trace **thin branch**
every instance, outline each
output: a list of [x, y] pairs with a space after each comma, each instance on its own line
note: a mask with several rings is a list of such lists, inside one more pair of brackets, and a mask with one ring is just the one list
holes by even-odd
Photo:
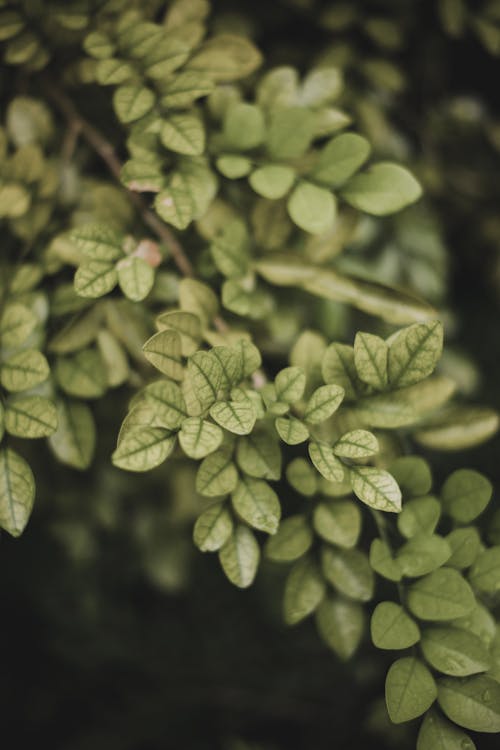
[[[79, 132], [106, 164], [112, 175], [119, 181], [122, 165], [111, 143], [92, 124], [82, 117], [72, 102], [54, 82], [45, 77], [44, 82], [47, 94], [65, 117], [72, 131]], [[169, 249], [173, 260], [182, 274], [189, 277], [194, 275], [192, 265], [179, 242], [173, 233], [148, 207], [144, 200], [138, 193], [127, 191], [130, 199], [140, 214], [143, 221]]]

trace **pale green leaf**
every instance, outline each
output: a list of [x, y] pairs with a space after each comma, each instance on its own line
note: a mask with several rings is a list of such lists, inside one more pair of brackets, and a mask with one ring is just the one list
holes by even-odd
[[16, 398], [7, 403], [5, 413], [5, 428], [10, 435], [25, 438], [37, 438], [46, 437], [54, 433], [57, 427], [57, 412], [54, 403], [45, 397], [37, 396]]
[[473, 520], [484, 511], [491, 499], [493, 491], [492, 483], [479, 472], [469, 469], [460, 469], [449, 475], [442, 488], [441, 495], [444, 512], [460, 523], [465, 524]]
[[396, 560], [403, 574], [408, 577], [417, 577], [425, 575], [440, 567], [446, 563], [451, 555], [451, 549], [448, 543], [443, 537], [433, 534], [419, 534], [414, 536], [400, 548], [396, 556]]
[[122, 243], [123, 237], [120, 233], [105, 225], [92, 223], [77, 228], [72, 231], [70, 237], [86, 258], [107, 263], [112, 263], [120, 259], [123, 255]]
[[379, 216], [393, 213], [413, 203], [419, 199], [422, 193], [420, 185], [410, 172], [401, 166], [387, 162], [382, 162], [374, 165], [362, 173], [355, 175], [349, 179], [342, 189], [342, 197], [351, 205], [367, 213]]
[[124, 60], [115, 58], [111, 58], [104, 60], [100, 60], [95, 69], [95, 74], [97, 82], [102, 85], [117, 85], [122, 84], [134, 78], [134, 70], [131, 64]]
[[318, 476], [311, 464], [305, 458], [297, 457], [292, 460], [286, 468], [286, 478], [290, 485], [299, 493], [307, 497], [311, 497], [318, 491]]
[[240, 588], [247, 588], [253, 583], [258, 567], [260, 556], [260, 549], [253, 533], [246, 525], [238, 524], [231, 535], [219, 551], [219, 559], [224, 572], [229, 580], [236, 586]]
[[432, 534], [434, 531], [439, 521], [441, 513], [441, 504], [434, 496], [423, 496], [405, 502], [403, 509], [397, 520], [398, 530], [405, 538], [410, 538], [418, 534]]
[[199, 316], [203, 325], [208, 325], [217, 314], [219, 307], [218, 297], [210, 287], [203, 283], [195, 279], [185, 278], [179, 284], [179, 300], [181, 309]]
[[215, 421], [223, 428], [237, 435], [245, 435], [251, 433], [255, 424], [256, 416], [251, 402], [247, 401], [219, 401], [211, 407], [210, 414]]
[[140, 427], [135, 430], [128, 432], [112, 455], [112, 461], [114, 465], [122, 469], [138, 472], [148, 471], [162, 464], [173, 450], [175, 443], [175, 437], [168, 430], [152, 427]]
[[340, 500], [325, 501], [318, 503], [314, 510], [313, 521], [314, 528], [318, 535], [325, 540], [342, 548], [348, 549], [355, 546], [361, 533], [362, 517], [358, 505], [350, 500]]
[[157, 327], [161, 330], [171, 329], [179, 333], [181, 340], [181, 352], [183, 356], [189, 356], [193, 354], [198, 350], [202, 334], [201, 327], [200, 318], [193, 313], [182, 311], [172, 311], [160, 314], [156, 320]]
[[238, 219], [233, 219], [224, 225], [214, 238], [210, 247], [212, 257], [218, 270], [225, 276], [229, 278], [237, 278], [245, 275], [248, 269], [248, 232], [244, 223]]
[[402, 573], [396, 561], [388, 544], [381, 539], [375, 538], [370, 547], [370, 556], [369, 554], [370, 563], [374, 571], [385, 578], [394, 582], [399, 582], [402, 577]]
[[499, 414], [491, 408], [482, 407], [455, 405], [445, 410], [425, 427], [417, 431], [414, 436], [418, 443], [425, 447], [435, 450], [455, 451], [467, 449], [480, 444], [489, 439], [498, 431], [499, 423]]
[[278, 400], [289, 403], [293, 403], [301, 399], [303, 395], [306, 383], [306, 376], [302, 369], [298, 367], [289, 367], [280, 371], [275, 378], [276, 393]]
[[11, 356], [1, 365], [0, 372], [0, 381], [3, 387], [9, 391], [14, 392], [24, 391], [32, 388], [45, 381], [49, 375], [49, 366], [45, 357], [40, 351], [32, 349], [28, 349], [19, 352]]
[[280, 523], [277, 533], [266, 541], [265, 551], [266, 557], [277, 562], [289, 562], [297, 559], [303, 556], [311, 546], [313, 542], [313, 534], [309, 523], [304, 515], [295, 515], [287, 518]]
[[30, 194], [24, 186], [14, 183], [4, 183], [0, 185], [0, 218], [18, 218], [25, 215], [30, 206], [31, 200]]
[[314, 179], [332, 188], [337, 188], [347, 181], [365, 162], [370, 154], [371, 148], [369, 142], [361, 136], [354, 133], [346, 133], [337, 136], [330, 140], [320, 153], [312, 174]]
[[249, 177], [249, 182], [254, 191], [265, 198], [272, 200], [276, 200], [284, 197], [290, 190], [295, 180], [296, 174], [295, 170], [288, 166], [276, 164], [268, 164], [254, 170]]
[[321, 475], [330, 482], [342, 482], [344, 478], [344, 468], [339, 459], [335, 456], [331, 447], [324, 443], [311, 441], [308, 445], [308, 449], [309, 455], [313, 464]]
[[374, 575], [367, 556], [361, 551], [357, 549], [338, 549], [328, 546], [323, 546], [321, 554], [322, 569], [325, 577], [338, 592], [357, 601], [368, 601], [372, 598], [374, 590]]
[[197, 99], [209, 95], [214, 89], [214, 83], [209, 77], [205, 77], [200, 73], [189, 71], [182, 71], [163, 82], [162, 80], [160, 102], [161, 106], [167, 109], [180, 109], [188, 106]]
[[242, 360], [242, 373], [243, 377], [247, 377], [253, 374], [262, 364], [262, 359], [259, 351], [255, 345], [250, 341], [246, 339], [240, 339], [234, 347], [240, 352]]
[[388, 371], [389, 381], [393, 389], [411, 385], [422, 380], [432, 373], [442, 353], [443, 337], [443, 327], [439, 321], [432, 321], [428, 323], [416, 324], [400, 331], [392, 341], [389, 348], [388, 359]]
[[190, 224], [194, 217], [195, 213], [195, 207], [193, 202], [193, 198], [184, 181], [180, 179], [174, 179], [175, 173], [170, 182], [155, 198], [154, 206], [160, 217], [166, 222], [173, 225], [176, 229], [183, 230]]
[[470, 738], [438, 713], [433, 710], [426, 714], [422, 723], [417, 740], [416, 750], [476, 750], [476, 746]]
[[164, 379], [149, 384], [144, 390], [143, 395], [146, 403], [150, 404], [152, 408], [162, 421], [163, 425], [168, 428], [173, 430], [179, 427], [187, 415], [186, 410], [186, 406], [181, 389], [177, 383]]
[[147, 297], [153, 286], [155, 277], [154, 269], [144, 259], [137, 257], [128, 257], [119, 261], [116, 267], [119, 286], [127, 298], [133, 301], [140, 301]]
[[296, 445], [301, 443], [308, 439], [309, 435], [309, 429], [300, 420], [293, 417], [278, 417], [275, 422], [275, 426], [278, 433], [282, 440], [289, 445]]
[[460, 726], [473, 731], [492, 733], [500, 732], [500, 683], [486, 675], [480, 675], [458, 679], [447, 677], [438, 681], [438, 698], [439, 706], [448, 718]]
[[331, 384], [320, 387], [314, 391], [307, 403], [304, 414], [304, 419], [311, 423], [316, 424], [328, 419], [339, 407], [344, 397], [345, 392], [342, 386]]
[[3, 312], [0, 322], [0, 336], [2, 347], [6, 349], [21, 346], [35, 329], [38, 321], [35, 313], [23, 305], [16, 303], [11, 303], [6, 306]]
[[266, 142], [268, 151], [271, 157], [280, 160], [294, 159], [300, 157], [308, 148], [314, 136], [314, 114], [306, 108], [296, 107], [275, 108], [271, 113]]
[[185, 454], [194, 459], [201, 459], [218, 449], [222, 442], [223, 438], [223, 432], [218, 426], [211, 423], [198, 417], [191, 417], [184, 420], [179, 435], [179, 442]]
[[291, 218], [298, 227], [311, 234], [316, 235], [325, 233], [332, 227], [336, 216], [336, 200], [334, 195], [328, 190], [306, 181], [301, 181], [294, 189], [287, 203], [288, 212]]
[[387, 343], [379, 337], [368, 333], [358, 332], [356, 335], [354, 345], [354, 357], [357, 374], [361, 380], [379, 390], [385, 389], [388, 383], [388, 375], [387, 371], [388, 363], [388, 353], [389, 349]]
[[423, 632], [421, 642], [421, 648], [424, 656], [431, 667], [445, 674], [458, 677], [463, 677], [487, 671], [491, 665], [491, 659], [487, 647], [480, 638], [472, 633], [453, 627], [428, 627]]
[[344, 434], [333, 446], [333, 452], [340, 457], [352, 459], [360, 459], [369, 457], [375, 455], [379, 450], [379, 445], [376, 437], [372, 433], [365, 430], [357, 429]]
[[218, 502], [211, 506], [199, 516], [195, 524], [193, 534], [193, 539], [196, 546], [203, 552], [211, 552], [219, 550], [226, 542], [230, 536], [233, 530], [233, 522], [230, 514], [223, 502]]
[[345, 392], [345, 398], [348, 400], [356, 399], [359, 387], [359, 383], [355, 366], [354, 353], [354, 348], [347, 345], [334, 343], [328, 346], [324, 355], [322, 366], [322, 374], [323, 378], [327, 384], [335, 384], [343, 388]]
[[442, 621], [454, 619], [465, 616], [471, 613], [475, 606], [475, 600], [474, 595], [469, 585], [461, 575], [456, 570], [449, 568], [441, 568], [430, 573], [409, 587], [407, 601], [410, 611], [421, 620]]
[[426, 460], [418, 456], [403, 456], [398, 458], [391, 464], [390, 469], [391, 473], [398, 483], [402, 491], [405, 496], [416, 497], [426, 495], [430, 490], [432, 486], [432, 477], [429, 465]]
[[205, 75], [216, 81], [224, 82], [237, 80], [249, 75], [261, 65], [262, 58], [260, 53], [250, 40], [244, 37], [226, 33], [213, 36], [203, 44], [189, 61], [188, 65], [189, 69], [201, 71]]
[[[210, 352], [218, 361], [221, 367], [222, 373], [220, 386], [221, 390], [227, 391], [242, 381], [243, 377], [243, 369], [244, 363], [241, 351], [238, 347], [222, 346], [214, 346]], [[236, 399], [234, 400], [249, 400], [248, 399]], [[252, 395], [251, 400], [254, 398]]]
[[8, 448], [1, 448], [0, 453], [0, 527], [4, 529], [15, 538], [23, 532], [31, 513], [35, 494], [35, 484], [32, 472], [26, 461], [14, 451]]
[[339, 68], [331, 66], [320, 66], [322, 67], [313, 68], [305, 77], [299, 93], [300, 103], [307, 107], [318, 107], [329, 103], [335, 100], [341, 92], [343, 87], [343, 77], [342, 72]]
[[414, 719], [426, 712], [434, 702], [437, 696], [437, 687], [431, 673], [421, 661], [413, 657], [404, 657], [393, 663], [387, 674], [385, 686], [385, 693], [387, 709], [392, 722], [397, 724]]
[[[476, 559], [480, 551], [481, 541], [477, 528], [470, 526], [471, 527], [458, 528], [453, 530], [446, 537], [452, 553], [446, 565], [459, 569], [465, 569], [470, 567]], [[473, 586], [476, 587], [473, 581], [472, 582]]]
[[212, 352], [198, 351], [188, 359], [188, 373], [191, 379], [196, 392], [196, 396], [203, 409], [207, 409], [217, 400], [218, 392], [220, 388], [223, 375], [223, 370], [218, 358]]
[[364, 627], [364, 613], [361, 605], [343, 598], [330, 596], [323, 599], [316, 611], [316, 624], [320, 636], [342, 661], [348, 661], [356, 651], [362, 639]]
[[250, 435], [240, 438], [237, 445], [237, 461], [240, 468], [251, 477], [273, 480], [277, 481], [281, 475], [281, 464], [282, 458], [278, 438], [271, 432], [260, 430], [256, 430]]
[[418, 626], [401, 605], [388, 601], [383, 601], [377, 605], [373, 613], [370, 624], [372, 641], [377, 648], [391, 650], [406, 649], [418, 642], [420, 638], [420, 632]]
[[188, 113], [170, 114], [168, 119], [163, 121], [162, 127], [160, 133], [160, 138], [163, 145], [168, 149], [180, 154], [194, 156], [202, 154], [205, 146], [205, 133], [202, 122], [197, 116]]
[[119, 341], [106, 329], [101, 329], [97, 335], [97, 346], [106, 370], [106, 376], [107, 382], [110, 387], [116, 387], [124, 383], [129, 378], [130, 370], [127, 355]]
[[181, 361], [181, 342], [179, 334], [173, 330], [164, 330], [152, 336], [143, 346], [142, 349], [147, 360], [162, 373], [175, 380], [181, 380], [183, 376], [183, 369]]
[[148, 113], [153, 107], [155, 103], [155, 93], [150, 89], [141, 85], [121, 85], [115, 92], [113, 98], [113, 103], [116, 114], [122, 123], [129, 123], [139, 119]]
[[49, 443], [58, 460], [76, 469], [85, 469], [90, 465], [94, 452], [96, 436], [95, 424], [92, 413], [87, 405], [79, 401], [59, 399], [57, 403], [57, 418], [58, 422], [57, 429], [49, 438]]
[[264, 117], [262, 111], [258, 106], [244, 102], [237, 102], [228, 107], [225, 114], [223, 125], [223, 134], [226, 142], [229, 147], [238, 151], [245, 151], [257, 147], [263, 142], [265, 133], [265, 126]]
[[252, 170], [252, 161], [246, 157], [233, 154], [223, 154], [218, 157], [215, 163], [219, 172], [229, 179], [239, 179], [249, 174]]
[[488, 594], [497, 594], [500, 590], [500, 546], [495, 546], [480, 552], [470, 571], [469, 578], [470, 582], [474, 588], [481, 592]]
[[199, 493], [208, 497], [215, 497], [227, 495], [236, 488], [238, 481], [238, 473], [235, 465], [232, 460], [231, 452], [223, 446], [212, 454], [206, 457], [202, 462], [198, 470], [196, 477], [196, 488]]
[[357, 497], [371, 508], [388, 512], [400, 512], [401, 508], [401, 492], [395, 480], [387, 471], [376, 468], [360, 466], [362, 467], [351, 467], [350, 473], [352, 488]]
[[284, 621], [289, 625], [297, 624], [315, 611], [324, 597], [326, 589], [325, 583], [315, 562], [307, 557], [294, 564], [286, 580], [285, 587], [283, 605]]
[[75, 290], [80, 297], [91, 298], [97, 298], [103, 296], [111, 291], [116, 285], [118, 281], [118, 275], [116, 269], [112, 263], [95, 260], [88, 260], [81, 264], [76, 271], [74, 278], [74, 284]]
[[278, 529], [281, 513], [281, 506], [277, 495], [267, 482], [244, 476], [239, 479], [238, 484], [231, 496], [234, 510], [242, 520], [254, 528], [269, 534], [275, 534]]

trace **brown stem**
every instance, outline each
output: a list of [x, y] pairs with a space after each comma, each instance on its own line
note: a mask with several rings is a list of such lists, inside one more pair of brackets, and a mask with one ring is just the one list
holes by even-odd
[[[47, 94], [67, 120], [72, 132], [80, 133], [106, 164], [109, 170], [116, 179], [120, 181], [121, 163], [112, 145], [92, 124], [82, 117], [72, 102], [56, 84], [46, 77], [44, 83]], [[181, 245], [171, 230], [150, 210], [142, 197], [138, 193], [127, 191], [130, 199], [138, 211], [144, 222], [168, 248], [177, 267], [183, 275], [189, 277], [194, 275], [192, 266]]]

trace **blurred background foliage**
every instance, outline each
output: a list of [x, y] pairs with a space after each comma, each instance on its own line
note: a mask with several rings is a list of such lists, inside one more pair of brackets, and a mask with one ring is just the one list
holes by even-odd
[[[162, 467], [144, 476], [127, 475], [112, 467], [109, 460], [129, 394], [120, 388], [95, 407], [99, 429], [95, 462], [83, 473], [54, 465], [48, 446], [37, 443], [28, 454], [39, 483], [35, 513], [21, 541], [0, 536], [0, 590], [2, 597], [2, 735], [14, 737], [17, 748], [44, 741], [57, 750], [152, 750], [177, 747], [198, 750], [321, 750], [332, 747], [411, 748], [414, 742], [414, 727], [388, 725], [379, 690], [389, 659], [366, 644], [347, 666], [325, 649], [309, 621], [295, 630], [283, 626], [280, 606], [284, 572], [269, 562], [249, 592], [236, 591], [221, 575], [216, 559], [199, 554], [191, 540], [193, 522], [199, 510], [191, 469]], [[473, 397], [500, 409], [500, 339], [498, 332], [500, 294], [500, 113], [497, 93], [500, 49], [500, 3], [453, 0], [360, 0], [354, 2], [214, 0], [214, 27], [249, 35], [264, 53], [266, 66], [293, 65], [302, 71], [319, 62], [338, 65], [346, 80], [340, 105], [373, 143], [376, 156], [403, 159], [425, 186], [425, 198], [417, 206], [381, 223], [366, 217], [346, 224], [341, 243], [309, 248], [312, 254], [339, 254], [337, 266], [382, 281], [403, 284], [432, 302], [446, 322], [449, 345], [440, 370], [453, 373], [466, 400]], [[271, 320], [273, 338], [283, 347], [272, 353], [280, 362], [297, 332], [313, 318], [328, 337], [346, 338], [363, 326], [363, 314], [328, 301], [299, 300], [289, 315], [284, 294], [282, 307]], [[499, 484], [498, 437], [483, 446], [451, 455], [428, 451], [438, 481], [457, 466], [474, 466]], [[105, 216], [111, 205], [127, 223], [127, 207], [97, 165], [89, 190], [80, 193], [75, 210]], [[24, 80], [8, 62], [0, 71], [1, 96], [3, 105]], [[70, 197], [76, 177], [68, 167], [65, 194]], [[482, 736], [479, 748], [495, 747], [495, 740]]]

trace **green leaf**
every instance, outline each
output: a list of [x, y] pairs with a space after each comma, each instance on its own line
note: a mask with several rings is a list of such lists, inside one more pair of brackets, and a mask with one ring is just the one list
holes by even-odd
[[293, 191], [287, 203], [288, 212], [291, 218], [298, 227], [311, 234], [316, 235], [325, 233], [332, 227], [336, 216], [336, 200], [334, 195], [326, 189], [305, 181], [300, 181]]
[[157, 43], [142, 60], [142, 67], [144, 68], [146, 76], [156, 81], [162, 82], [174, 71], [182, 65], [188, 59], [190, 52], [189, 46], [180, 38], [170, 37], [168, 38], [161, 38]]
[[202, 336], [200, 318], [193, 313], [181, 311], [172, 311], [161, 314], [156, 320], [157, 327], [161, 330], [174, 330], [180, 335], [181, 343], [181, 352], [183, 356], [189, 356], [193, 354], [198, 350], [200, 341]]
[[311, 70], [306, 76], [303, 82], [300, 92], [300, 101], [304, 106], [313, 107], [317, 107], [331, 102], [337, 98], [341, 92], [343, 87], [343, 77], [340, 69], [332, 66], [320, 66]]
[[218, 297], [210, 287], [203, 283], [195, 279], [185, 278], [179, 284], [179, 300], [182, 310], [193, 313], [199, 317], [203, 325], [208, 325], [217, 314], [219, 307]]
[[251, 433], [255, 424], [256, 416], [251, 402], [247, 401], [219, 401], [211, 407], [210, 414], [214, 420], [223, 428], [237, 435], [245, 435]]
[[486, 674], [458, 679], [447, 677], [438, 681], [438, 698], [439, 706], [448, 718], [460, 726], [473, 731], [492, 733], [500, 732], [500, 684]]
[[245, 378], [253, 374], [262, 364], [262, 359], [259, 351], [255, 345], [250, 341], [246, 339], [240, 339], [237, 343], [235, 347], [240, 352], [242, 360], [242, 376]]
[[447, 566], [453, 567], [459, 569], [465, 569], [471, 566], [476, 559], [480, 550], [481, 540], [477, 528], [471, 527], [458, 528], [449, 533], [446, 538], [453, 553], [447, 562]]
[[281, 512], [281, 507], [278, 497], [267, 482], [244, 476], [240, 478], [236, 488], [232, 493], [232, 503], [235, 511], [243, 521], [258, 530], [274, 535], [278, 529]]
[[352, 347], [342, 344], [333, 343], [328, 346], [324, 355], [322, 366], [322, 374], [323, 378], [327, 384], [336, 384], [344, 389], [345, 393], [345, 398], [348, 400], [356, 399], [358, 392], [358, 387], [359, 383], [355, 366], [354, 351]]
[[71, 239], [86, 258], [106, 263], [112, 263], [120, 259], [124, 255], [122, 247], [123, 236], [112, 228], [104, 225], [91, 223], [75, 229], [70, 234]]
[[245, 151], [257, 147], [263, 142], [265, 134], [265, 126], [264, 117], [262, 111], [258, 106], [244, 102], [237, 102], [228, 107], [224, 116], [223, 129], [223, 134], [226, 142], [229, 148], [239, 151]]
[[155, 93], [150, 89], [141, 85], [121, 85], [115, 92], [113, 98], [113, 105], [116, 113], [121, 122], [128, 123], [138, 120], [148, 113], [153, 107], [155, 103]]
[[146, 298], [153, 286], [155, 277], [154, 269], [144, 260], [138, 257], [128, 257], [119, 261], [116, 267], [119, 286], [127, 298], [133, 301], [140, 301]]
[[282, 440], [289, 445], [296, 445], [301, 443], [308, 439], [309, 435], [309, 429], [300, 420], [293, 417], [278, 417], [275, 422], [275, 426], [278, 433]]
[[336, 590], [348, 597], [357, 601], [369, 601], [373, 595], [375, 582], [373, 572], [367, 557], [364, 553], [357, 549], [338, 550], [328, 546], [323, 546], [321, 557], [323, 574]]
[[159, 192], [165, 185], [165, 177], [159, 163], [152, 163], [142, 155], [138, 155], [137, 158], [129, 159], [123, 166], [120, 173], [120, 182], [130, 190], [137, 192]]
[[312, 112], [305, 108], [293, 107], [274, 109], [271, 114], [266, 142], [269, 155], [278, 160], [294, 159], [302, 156], [309, 146], [314, 136], [314, 117]]
[[201, 459], [218, 449], [222, 442], [224, 436], [222, 431], [218, 426], [211, 423], [198, 417], [191, 417], [183, 421], [181, 429], [179, 433], [179, 442], [185, 454], [194, 459]]
[[428, 712], [425, 716], [419, 731], [416, 750], [476, 750], [476, 747], [472, 740], [454, 725], [449, 722], [438, 713], [433, 710]]
[[162, 373], [176, 380], [182, 380], [183, 374], [183, 370], [181, 360], [181, 340], [179, 334], [173, 330], [163, 330], [156, 334], [146, 341], [142, 348], [144, 355], [149, 362]]
[[489, 594], [494, 594], [500, 592], [500, 546], [495, 546], [480, 552], [470, 571], [469, 578], [470, 582], [474, 588], [481, 592]]
[[395, 480], [387, 471], [375, 468], [374, 467], [351, 467], [350, 472], [351, 482], [353, 491], [360, 500], [375, 509], [390, 512], [400, 512], [401, 508], [401, 492]]
[[346, 549], [354, 547], [358, 540], [361, 532], [362, 516], [358, 506], [350, 500], [340, 500], [324, 501], [317, 504], [313, 514], [313, 526], [318, 535], [326, 541]]
[[35, 314], [29, 309], [23, 305], [15, 303], [7, 305], [4, 310], [0, 322], [0, 338], [2, 347], [6, 349], [21, 346], [34, 330], [37, 324], [38, 320]]
[[363, 430], [354, 430], [344, 434], [333, 446], [333, 451], [337, 456], [350, 459], [360, 459], [370, 457], [378, 453], [379, 447], [377, 439], [373, 433]]
[[252, 531], [246, 526], [239, 524], [233, 531], [231, 535], [223, 546], [219, 551], [219, 559], [224, 572], [229, 580], [236, 586], [240, 588], [247, 588], [253, 583], [258, 567], [260, 556], [260, 550], [258, 544]]
[[388, 356], [389, 348], [386, 342], [379, 337], [368, 333], [358, 332], [356, 335], [354, 345], [354, 358], [357, 374], [362, 381], [378, 390], [384, 390], [388, 383]]
[[418, 443], [427, 448], [438, 450], [452, 451], [468, 449], [482, 443], [490, 438], [498, 431], [499, 423], [499, 417], [497, 412], [488, 408], [471, 406], [453, 405], [442, 412], [427, 426], [417, 431], [414, 436]]
[[266, 543], [265, 550], [266, 557], [276, 562], [288, 562], [296, 560], [304, 555], [309, 549], [313, 542], [313, 534], [305, 515], [295, 515], [287, 518], [280, 523], [279, 528], [276, 534], [268, 539]]
[[228, 278], [235, 278], [243, 276], [247, 273], [248, 267], [248, 232], [244, 223], [238, 219], [234, 219], [223, 226], [221, 230], [214, 238], [210, 247], [212, 257], [218, 270]]
[[233, 530], [233, 522], [230, 514], [224, 502], [218, 502], [210, 507], [200, 515], [195, 524], [193, 534], [193, 539], [196, 546], [203, 552], [211, 552], [219, 550], [226, 542], [229, 538]]
[[[220, 346], [216, 346], [211, 350], [211, 354], [218, 360], [222, 370], [220, 389], [226, 391], [230, 390], [234, 386], [240, 383], [243, 378], [243, 368], [244, 364], [241, 352], [237, 347]], [[246, 398], [242, 399], [233, 399], [236, 400], [249, 400], [252, 404], [256, 403], [252, 396], [250, 399]]]
[[276, 200], [284, 197], [290, 190], [295, 180], [296, 175], [295, 170], [288, 166], [276, 164], [269, 164], [255, 169], [250, 175], [249, 182], [254, 191], [259, 195], [271, 200]]
[[238, 473], [235, 465], [232, 460], [231, 452], [223, 446], [203, 460], [198, 470], [196, 477], [196, 490], [201, 494], [208, 497], [216, 497], [226, 495], [230, 493], [236, 488], [238, 481]]
[[114, 465], [122, 469], [138, 472], [148, 471], [162, 464], [173, 450], [175, 443], [175, 437], [168, 430], [152, 427], [140, 427], [126, 434], [112, 455], [112, 461]]
[[249, 158], [233, 154], [223, 154], [216, 159], [216, 166], [220, 173], [229, 179], [239, 179], [249, 174], [252, 169], [252, 162]]
[[134, 69], [127, 61], [120, 59], [112, 58], [99, 61], [95, 69], [95, 73], [97, 82], [102, 85], [115, 85], [122, 84], [134, 78]]
[[35, 493], [35, 484], [32, 472], [27, 462], [14, 451], [8, 448], [1, 448], [0, 453], [0, 527], [16, 538], [23, 532], [32, 511]]
[[489, 480], [477, 471], [466, 469], [459, 469], [451, 474], [445, 482], [442, 488], [441, 494], [444, 511], [456, 521], [463, 524], [469, 523], [484, 511], [492, 496], [493, 489]]
[[238, 80], [249, 75], [260, 66], [262, 59], [261, 54], [253, 44], [245, 37], [225, 33], [210, 37], [190, 59], [187, 68], [194, 70], [198, 70], [213, 80], [223, 82]]
[[435, 497], [427, 496], [405, 502], [403, 509], [397, 520], [398, 529], [403, 537], [410, 538], [418, 534], [432, 534], [437, 526], [441, 513], [441, 505]]
[[384, 541], [380, 539], [374, 539], [370, 547], [370, 553], [369, 557], [371, 566], [376, 573], [394, 582], [399, 582], [402, 577], [402, 573], [396, 561], [388, 544]]
[[324, 597], [326, 589], [325, 583], [317, 566], [312, 559], [306, 557], [294, 564], [286, 580], [285, 587], [283, 605], [284, 621], [289, 625], [297, 624], [315, 611]]
[[397, 388], [411, 385], [420, 381], [432, 373], [442, 353], [443, 339], [443, 326], [438, 320], [427, 323], [413, 325], [397, 333], [389, 348], [388, 359], [388, 372], [390, 385]]
[[491, 659], [487, 647], [479, 637], [465, 630], [454, 627], [431, 627], [424, 630], [421, 641], [421, 646], [424, 657], [433, 668], [445, 674], [458, 677], [463, 677], [486, 671], [491, 667]]
[[154, 204], [156, 212], [165, 222], [170, 224], [177, 229], [182, 230], [186, 228], [194, 218], [195, 210], [192, 195], [184, 181], [177, 176], [177, 180], [174, 173], [169, 185], [156, 195]]
[[309, 455], [313, 464], [321, 475], [330, 482], [342, 482], [344, 478], [344, 467], [338, 458], [334, 455], [331, 447], [325, 443], [315, 442], [311, 441], [308, 445], [308, 449]]
[[346, 133], [337, 136], [330, 140], [320, 153], [312, 174], [314, 179], [332, 188], [337, 188], [347, 181], [365, 162], [370, 154], [371, 148], [369, 142], [361, 136], [354, 133]]
[[329, 596], [324, 598], [316, 611], [316, 624], [320, 636], [342, 661], [348, 661], [356, 651], [362, 639], [364, 627], [364, 614], [362, 606], [357, 603], [338, 597]]
[[341, 192], [342, 196], [349, 204], [362, 211], [378, 216], [386, 215], [396, 212], [418, 200], [422, 193], [420, 185], [410, 172], [398, 165], [386, 162], [382, 162], [374, 165], [364, 172], [354, 176], [346, 182]]
[[393, 663], [388, 672], [385, 685], [385, 693], [387, 708], [391, 721], [396, 724], [409, 721], [420, 716], [428, 710], [437, 697], [437, 689], [436, 684], [430, 672], [421, 661], [412, 657], [404, 657]]
[[[390, 469], [391, 473], [396, 480], [405, 496], [416, 497], [426, 495], [430, 490], [432, 486], [432, 475], [428, 464], [423, 458], [416, 456], [403, 456], [398, 458], [391, 464]], [[399, 520], [402, 520], [400, 515]]]
[[188, 373], [192, 380], [196, 395], [203, 409], [208, 409], [217, 399], [219, 388], [220, 388], [223, 374], [222, 367], [218, 359], [212, 352], [198, 351], [188, 359]]
[[209, 95], [214, 89], [214, 82], [208, 77], [204, 77], [200, 73], [189, 71], [181, 71], [171, 78], [170, 80], [162, 81], [160, 102], [161, 106], [167, 109], [179, 109], [187, 107], [198, 98]]
[[318, 486], [318, 479], [317, 474], [309, 462], [305, 458], [297, 457], [290, 462], [286, 469], [286, 478], [290, 485], [299, 493], [307, 497], [311, 497], [317, 492]]
[[57, 412], [54, 403], [45, 397], [36, 396], [18, 398], [8, 402], [5, 411], [5, 428], [10, 435], [25, 438], [37, 438], [46, 437], [54, 433], [57, 427]]
[[237, 461], [240, 468], [250, 476], [277, 481], [281, 475], [281, 453], [278, 439], [272, 433], [265, 431], [255, 431], [250, 435], [240, 438], [237, 445]]
[[13, 183], [5, 183], [0, 186], [0, 218], [17, 218], [25, 215], [30, 206], [31, 200], [30, 194], [26, 188], [19, 184]]
[[146, 403], [151, 405], [152, 408], [161, 420], [164, 426], [172, 430], [178, 428], [185, 419], [187, 415], [185, 402], [180, 387], [175, 383], [169, 380], [165, 379], [150, 383], [144, 390], [143, 395]]
[[401, 605], [388, 601], [383, 601], [376, 606], [371, 619], [371, 635], [373, 643], [377, 648], [391, 650], [397, 650], [409, 648], [420, 640], [420, 630], [414, 620], [409, 616]]
[[197, 116], [186, 113], [180, 113], [178, 114], [171, 114], [167, 120], [163, 120], [160, 135], [161, 142], [168, 149], [180, 154], [194, 156], [203, 154], [205, 146], [205, 133], [202, 122]]
[[407, 601], [409, 609], [414, 615], [423, 620], [440, 621], [450, 620], [465, 616], [471, 613], [476, 604], [474, 595], [469, 585], [461, 575], [456, 570], [449, 568], [441, 568], [430, 573], [409, 587]]
[[275, 378], [276, 394], [278, 400], [288, 403], [293, 403], [300, 400], [303, 395], [306, 383], [306, 376], [302, 369], [298, 367], [289, 367], [280, 371]]
[[341, 386], [330, 384], [318, 388], [314, 392], [307, 403], [304, 414], [304, 419], [313, 424], [322, 422], [329, 418], [339, 407], [345, 395], [345, 391]]
[[49, 365], [44, 355], [39, 351], [32, 349], [27, 349], [19, 352], [9, 357], [2, 365], [0, 371], [0, 381], [4, 388], [12, 392], [18, 392], [30, 389], [45, 381], [49, 375]]
[[74, 277], [74, 284], [75, 290], [79, 296], [87, 298], [97, 298], [103, 296], [111, 291], [116, 285], [118, 281], [118, 274], [113, 264], [106, 262], [95, 260], [88, 260], [81, 264], [77, 270]]
[[408, 577], [419, 577], [431, 572], [445, 564], [451, 556], [451, 549], [447, 541], [443, 537], [436, 535], [420, 534], [413, 537], [399, 549], [396, 560], [403, 574]]
[[58, 460], [76, 469], [86, 469], [91, 463], [95, 447], [96, 435], [95, 425], [92, 413], [86, 404], [74, 400], [58, 399], [57, 404], [57, 429], [49, 438], [49, 443]]

